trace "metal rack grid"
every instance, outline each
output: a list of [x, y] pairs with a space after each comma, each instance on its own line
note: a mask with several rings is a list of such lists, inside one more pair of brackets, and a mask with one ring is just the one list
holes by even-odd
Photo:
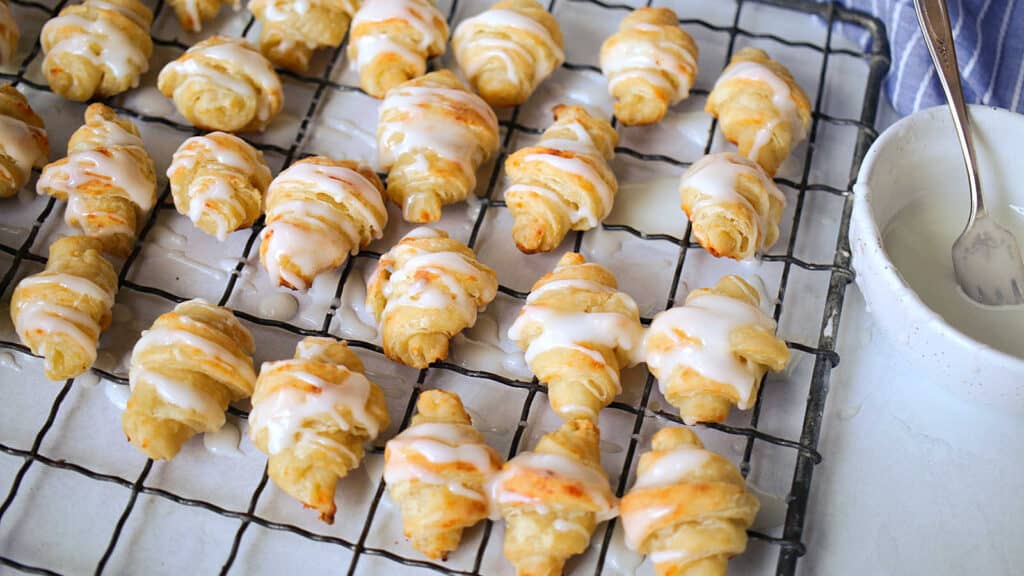
[[[721, 26], [697, 19], [683, 19], [679, 22], [729, 34], [727, 58], [731, 56], [737, 37], [758, 38], [822, 53], [817, 95], [801, 180], [776, 180], [799, 191], [786, 253], [764, 255], [762, 260], [784, 263], [773, 316], [779, 321], [792, 266], [828, 275], [828, 290], [816, 347], [788, 341], [791, 350], [814, 357], [812, 378], [799, 440], [783, 438], [757, 430], [765, 387], [761, 388], [747, 427], [718, 424], [701, 425], [745, 440], [740, 471], [747, 476], [755, 441], [792, 449], [797, 455], [781, 538], [754, 531], [749, 536], [778, 547], [777, 574], [793, 574], [805, 548], [802, 535], [814, 467], [823, 459], [816, 449], [831, 372], [840, 360], [834, 348], [846, 287], [853, 279], [848, 238], [853, 182], [866, 150], [878, 135], [873, 126], [882, 83], [891, 61], [883, 24], [876, 19], [834, 3], [805, 0], [737, 0], [731, 26]], [[54, 397], [49, 413], [28, 450], [0, 443], [0, 452], [24, 459], [0, 508], [0, 523], [18, 495], [29, 468], [35, 464], [71, 471], [90, 479], [120, 485], [131, 493], [94, 572], [102, 574], [117, 545], [140, 494], [152, 495], [180, 505], [195, 507], [241, 521], [220, 572], [230, 572], [250, 523], [353, 551], [347, 574], [355, 574], [362, 555], [382, 556], [396, 563], [429, 569], [444, 574], [478, 575], [493, 525], [488, 521], [471, 571], [457, 570], [432, 562], [399, 556], [387, 550], [368, 546], [366, 540], [386, 486], [380, 480], [358, 539], [353, 541], [311, 532], [296, 525], [272, 521], [254, 513], [267, 482], [266, 468], [243, 514], [204, 500], [189, 498], [145, 484], [154, 463], [148, 459], [136, 479], [98, 472], [68, 460], [55, 460], [39, 452], [41, 444], [57, 418], [75, 379], [68, 379]], [[809, 262], [793, 256], [806, 194], [830, 194], [843, 199], [834, 259], [830, 264]], [[830, 56], [839, 54], [864, 60], [869, 67], [860, 118], [839, 118], [822, 113], [822, 98]], [[819, 17], [827, 28], [824, 46], [748, 31], [739, 26], [744, 3], [766, 4]], [[846, 189], [808, 181], [820, 123], [856, 127], [857, 138]], [[429, 370], [450, 371], [527, 391], [508, 457], [517, 453], [535, 397], [545, 392], [535, 379], [527, 382], [440, 361], [420, 371], [404, 413], [401, 428], [407, 425]], [[341, 84], [328, 79], [345, 46], [331, 51], [329, 64], [318, 78], [278, 70], [280, 74], [315, 87], [315, 92], [290, 147], [254, 143], [255, 147], [284, 155], [284, 168], [297, 158], [310, 124], [326, 91], [361, 92], [358, 87]], [[644, 418], [659, 418], [681, 424], [677, 415], [647, 406], [655, 379], [648, 373], [638, 407], [615, 401], [609, 408], [634, 415], [634, 426], [616, 491], [620, 496], [625, 490]], [[317, 331], [235, 310], [235, 314], [246, 321], [283, 330], [297, 336], [334, 336], [328, 333], [347, 279], [357, 258], [378, 259], [381, 254], [365, 251], [347, 261], [335, 291], [335, 297]], [[161, 210], [171, 210], [168, 184], [140, 233], [138, 241], [119, 272], [119, 288], [154, 295], [176, 303], [187, 298], [127, 279]], [[0, 243], [0, 251], [14, 258], [12, 264], [0, 280], [0, 297], [8, 292], [22, 262], [45, 263], [46, 259], [30, 251], [42, 227], [53, 212], [56, 201], [51, 198], [37, 217], [24, 241], [18, 247]], [[703, 249], [691, 239], [689, 223], [682, 237], [646, 233], [624, 224], [603, 224], [605, 229], [626, 232], [641, 239], [667, 241], [679, 248], [666, 308], [673, 306], [689, 249]], [[468, 242], [471, 248], [476, 243], [489, 208], [506, 206], [494, 197], [499, 170], [494, 169]], [[252, 228], [240, 260], [230, 276], [217, 304], [228, 302], [263, 225], [261, 220]], [[0, 73], [0, 80], [47, 92], [49, 88], [25, 78], [30, 63], [41, 52], [38, 38], [15, 74]], [[836, 26], [859, 30], [868, 40], [866, 50], [838, 49], [831, 44]], [[497, 162], [503, 162], [515, 133], [541, 134], [542, 130], [517, 124], [518, 106], [502, 125], [506, 130]], [[117, 111], [138, 121], [162, 124], [189, 135], [201, 133], [192, 127], [109, 103]], [[689, 162], [619, 146], [616, 153], [685, 168]], [[0, 555], [0, 564], [24, 573], [54, 575], [60, 572]], [[595, 575], [602, 572], [615, 524], [613, 519], [597, 538], [601, 547]], [[52, 9], [34, 0], [9, 0], [14, 4], [54, 17], [69, 0], [61, 0]], [[599, 0], [549, 0], [549, 11], [556, 2], [589, 3], [610, 11], [629, 12], [633, 7]], [[28, 355], [30, 351], [18, 342], [0, 341], [0, 348]], [[126, 386], [127, 379], [94, 367], [101, 378]], [[154, 38], [154, 44], [184, 50], [189, 47], [175, 40]], [[350, 345], [379, 352], [383, 350], [373, 343], [349, 339]], [[717, 122], [711, 121], [704, 153], [712, 149]], [[524, 300], [527, 293], [501, 285], [501, 293]], [[566, 63], [566, 69], [600, 71], [594, 66]], [[574, 249], [579, 251], [585, 233], [576, 232]], [[451, 24], [459, 2], [454, 0], [447, 17]], [[245, 419], [247, 412], [230, 407], [230, 413]], [[157, 0], [154, 15], [164, 9], [164, 0]], [[242, 35], [246, 35], [255, 21], [250, 17]], [[707, 91], [696, 89], [691, 93], [707, 95]]]

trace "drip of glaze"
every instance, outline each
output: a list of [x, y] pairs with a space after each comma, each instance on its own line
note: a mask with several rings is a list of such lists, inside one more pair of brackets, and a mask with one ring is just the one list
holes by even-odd
[[130, 391], [128, 386], [121, 385], [111, 381], [105, 381], [104, 390], [104, 394], [111, 403], [120, 410], [125, 410], [130, 395]]
[[240, 430], [236, 424], [228, 419], [220, 429], [215, 432], [208, 432], [203, 435], [203, 443], [206, 450], [215, 455], [236, 458], [244, 456], [239, 447], [241, 436]]

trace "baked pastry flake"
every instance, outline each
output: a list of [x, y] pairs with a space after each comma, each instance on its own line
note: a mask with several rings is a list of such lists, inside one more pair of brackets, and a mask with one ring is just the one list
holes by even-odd
[[175, 205], [179, 213], [188, 216], [197, 227], [223, 241], [229, 233], [252, 225], [262, 213], [264, 195], [271, 181], [271, 173], [261, 152], [240, 138], [224, 132], [215, 132], [187, 139], [176, 151], [167, 172]]
[[0, 65], [8, 64], [12, 63], [17, 49], [20, 36], [20, 31], [8, 5], [7, 0], [0, 0]]
[[212, 36], [192, 46], [180, 57], [163, 68], [158, 77], [158, 89], [166, 96], [173, 99], [177, 109], [190, 123], [201, 129], [232, 132], [263, 131], [281, 110], [284, 98], [281, 82], [269, 61], [244, 39], [221, 36]]
[[332, 525], [336, 509], [334, 498], [337, 481], [359, 465], [364, 455], [364, 443], [372, 440], [390, 424], [383, 392], [365, 377], [362, 363], [345, 342], [323, 337], [307, 337], [298, 343], [294, 359], [263, 363], [252, 400], [253, 408], [249, 416], [250, 436], [257, 447], [268, 456], [268, 474], [277, 486], [307, 507], [319, 511], [321, 521]]
[[64, 7], [56, 17], [49, 20], [42, 29], [40, 39], [45, 58], [41, 67], [51, 89], [59, 95], [70, 100], [79, 101], [112, 96], [138, 86], [141, 75], [147, 71], [153, 46], [149, 31], [153, 16], [149, 8], [137, 0], [86, 0], [82, 3]]
[[473, 86], [490, 105], [497, 107], [515, 106], [525, 102], [541, 82], [564, 63], [563, 37], [557, 20], [536, 0], [501, 0], [485, 11], [460, 23], [452, 37], [452, 46], [459, 64]]
[[714, 256], [742, 260], [749, 259], [774, 245], [779, 235], [779, 225], [786, 202], [785, 197], [772, 179], [767, 176], [758, 164], [736, 153], [724, 152], [705, 156], [690, 167], [680, 180], [681, 205], [691, 223], [694, 238]]
[[261, 52], [274, 64], [297, 73], [303, 73], [308, 69], [310, 58], [316, 49], [340, 46], [348, 29], [350, 19], [358, 7], [360, 0], [309, 0], [301, 2], [290, 0], [253, 0], [250, 6], [254, 16], [262, 25], [259, 44]]
[[45, 270], [20, 280], [13, 293], [10, 305], [11, 318], [21, 342], [30, 348], [32, 353], [43, 357], [46, 377], [52, 380], [62, 380], [80, 375], [92, 366], [97, 356], [97, 345], [101, 332], [109, 326], [118, 282], [114, 267], [101, 254], [102, 245], [98, 240], [82, 236], [70, 236], [58, 240], [51, 245]]
[[524, 306], [509, 331], [509, 337], [525, 350], [525, 358], [531, 370], [547, 388], [552, 409], [564, 419], [583, 418], [596, 421], [599, 411], [610, 404], [621, 391], [620, 370], [641, 361], [643, 333], [636, 302], [627, 294], [618, 290], [614, 274], [599, 264], [586, 262], [582, 254], [568, 253], [559, 260], [555, 269], [538, 280], [533, 286]]
[[743, 410], [753, 407], [762, 378], [768, 370], [781, 371], [787, 365], [790, 354], [785, 342], [775, 335], [776, 322], [760, 309], [761, 296], [757, 289], [738, 276], [730, 275], [722, 278], [714, 287], [695, 290], [687, 296], [685, 305], [662, 312], [655, 316], [645, 337], [645, 359], [650, 371], [658, 380], [660, 389], [670, 404], [679, 409], [682, 419], [689, 425], [699, 422], [720, 422], [726, 419], [732, 404]]
[[217, 16], [223, 5], [231, 5], [236, 12], [240, 9], [241, 0], [167, 0], [174, 10], [178, 20], [184, 30], [196, 33], [201, 31], [203, 22], [211, 20]]
[[592, 116], [581, 106], [558, 105], [554, 110], [554, 124], [547, 128], [536, 145], [523, 148], [510, 155], [505, 162], [505, 170], [511, 184], [504, 192], [504, 197], [515, 220], [512, 233], [517, 247], [524, 253], [547, 252], [553, 250], [562, 242], [569, 230], [588, 230], [597, 226], [611, 212], [617, 189], [617, 180], [607, 161], [613, 157], [618, 135], [607, 121]]
[[658, 576], [696, 574], [714, 576], [726, 576], [729, 558], [740, 554], [746, 549], [747, 537], [746, 530], [752, 524], [760, 506], [758, 499], [746, 491], [745, 481], [736, 466], [725, 458], [705, 449], [696, 434], [685, 428], [665, 428], [656, 433], [652, 439], [652, 450], [640, 456], [636, 483], [620, 502], [620, 513], [627, 546], [631, 549], [649, 555]]
[[655, 123], [662, 119], [669, 107], [687, 98], [697, 74], [698, 49], [692, 38], [680, 27], [676, 13], [667, 7], [642, 7], [633, 11], [622, 21], [617, 32], [607, 39], [602, 46], [600, 54], [601, 69], [608, 80], [609, 93], [616, 99], [614, 110], [616, 117], [625, 125], [643, 125]]
[[497, 278], [493, 270], [479, 262], [472, 250], [462, 243], [451, 238], [443, 231], [421, 226], [412, 231], [381, 257], [367, 284], [367, 306], [380, 324], [384, 351], [389, 358], [415, 368], [423, 369], [432, 362], [446, 358], [451, 338], [476, 322], [477, 313], [493, 300], [497, 291]]
[[153, 460], [172, 459], [194, 434], [218, 431], [225, 424], [225, 412], [230, 403], [252, 395], [256, 378], [252, 356], [254, 349], [253, 337], [228, 309], [197, 299], [180, 303], [171, 311], [159, 316], [149, 330], [144, 331], [132, 351], [129, 379], [131, 394], [122, 417], [122, 427], [130, 442]]
[[769, 176], [773, 176], [795, 147], [806, 137], [811, 121], [810, 101], [785, 66], [773, 60], [761, 49], [746, 47], [736, 53], [717, 81], [706, 102], [705, 111], [718, 119], [723, 133], [728, 140], [738, 146], [740, 154], [757, 162]]
[[68, 156], [45, 166], [36, 186], [37, 192], [67, 201], [64, 219], [69, 225], [81, 229], [85, 235], [100, 239], [106, 252], [121, 257], [128, 256], [134, 243], [137, 228], [156, 201], [156, 178], [152, 161], [135, 126], [131, 121], [118, 117], [113, 110], [102, 104], [96, 103], [89, 106], [85, 113], [85, 124], [72, 134], [67, 147]]
[[12, 85], [1, 85], [0, 90], [0, 198], [12, 197], [29, 181], [32, 167], [41, 168], [46, 164], [49, 152], [49, 144], [43, 120], [34, 112], [24, 95]]
[[388, 171], [386, 196], [402, 207], [404, 220], [420, 223], [434, 222], [440, 219], [442, 206], [464, 200], [476, 187], [476, 169], [498, 150], [499, 135], [496, 115], [487, 103], [471, 92], [450, 71], [442, 70], [408, 81], [390, 90], [380, 106], [377, 136], [380, 168]]
[[348, 257], [382, 236], [388, 218], [382, 197], [383, 185], [372, 169], [352, 161], [338, 161], [323, 157], [310, 157], [297, 162], [278, 175], [269, 186], [266, 199], [266, 226], [261, 233], [260, 260], [275, 284], [297, 290], [306, 290], [320, 273], [340, 266]]
[[429, 558], [444, 558], [458, 547], [464, 529], [471, 527], [488, 516], [486, 483], [501, 469], [502, 459], [485, 441], [481, 433], [474, 428], [469, 415], [456, 394], [440, 390], [429, 390], [422, 393], [417, 401], [418, 414], [413, 417], [411, 426], [386, 444], [384, 476], [391, 496], [401, 508], [405, 534], [417, 549]]
[[445, 51], [449, 31], [445, 18], [431, 0], [365, 0], [353, 18], [351, 35], [348, 47], [348, 57], [355, 65], [359, 73], [361, 88], [375, 98], [384, 98], [389, 90], [407, 81], [424, 75], [427, 60], [442, 55]]

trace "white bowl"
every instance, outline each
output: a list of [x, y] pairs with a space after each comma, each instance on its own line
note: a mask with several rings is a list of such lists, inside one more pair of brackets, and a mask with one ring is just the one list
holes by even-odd
[[[965, 223], [969, 204], [966, 173], [948, 109], [944, 106], [923, 110], [894, 124], [872, 145], [862, 165], [854, 191], [855, 196], [850, 235], [858, 283], [874, 319], [895, 343], [918, 361], [922, 378], [948, 387], [957, 394], [1011, 412], [1024, 412], [1024, 360], [966, 336], [923, 302], [893, 264], [883, 245], [882, 234], [896, 213], [921, 194], [933, 195], [936, 202], [946, 202], [961, 208]], [[1024, 163], [1021, 146], [1024, 141], [1024, 116], [994, 108], [974, 106], [970, 110], [986, 202], [990, 206], [1024, 205]], [[994, 211], [1000, 221], [1007, 216]], [[963, 224], [956, 224], [956, 235]]]

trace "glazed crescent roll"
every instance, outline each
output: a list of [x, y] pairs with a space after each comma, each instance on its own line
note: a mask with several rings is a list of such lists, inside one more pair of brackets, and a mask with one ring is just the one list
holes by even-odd
[[12, 197], [29, 181], [32, 167], [41, 168], [46, 164], [49, 152], [49, 144], [43, 120], [34, 111], [24, 96], [12, 85], [0, 85], [0, 198]]
[[769, 176], [773, 176], [795, 147], [806, 137], [811, 121], [810, 101], [785, 66], [773, 60], [763, 50], [747, 47], [736, 53], [717, 81], [706, 102], [705, 111], [718, 119], [723, 133], [728, 140], [738, 146], [740, 154], [757, 162]]
[[611, 211], [617, 189], [617, 180], [607, 161], [613, 157], [618, 135], [607, 121], [593, 117], [581, 106], [558, 105], [554, 109], [555, 123], [546, 130], [537, 144], [520, 149], [505, 159], [505, 170], [511, 184], [504, 192], [504, 197], [515, 220], [512, 232], [517, 247], [524, 253], [549, 252], [560, 244], [570, 230], [588, 230], [597, 226]]
[[736, 466], [725, 458], [705, 449], [696, 434], [685, 428], [664, 428], [652, 437], [652, 450], [640, 456], [636, 483], [620, 502], [620, 511], [627, 547], [650, 556], [658, 576], [687, 575], [726, 576], [729, 557], [741, 554], [746, 548], [747, 530], [754, 520], [760, 506], [758, 499], [746, 491], [745, 481]]
[[220, 36], [212, 36], [192, 46], [176, 60], [169, 63], [162, 69], [158, 77], [158, 88], [165, 96], [172, 98], [178, 111], [193, 125], [204, 130], [218, 130], [230, 132], [262, 131], [281, 110], [284, 98], [280, 79], [267, 59], [243, 39]]
[[476, 187], [476, 169], [497, 151], [499, 134], [496, 115], [486, 103], [468, 90], [452, 72], [444, 69], [406, 82], [390, 90], [380, 106], [377, 135], [380, 168], [388, 171], [386, 192], [389, 199], [402, 207], [404, 220], [420, 223], [434, 222], [440, 219], [442, 206], [463, 200]]
[[753, 258], [756, 253], [769, 249], [779, 238], [779, 225], [786, 202], [785, 197], [772, 179], [767, 176], [758, 164], [736, 153], [725, 152], [705, 156], [691, 166], [681, 178], [680, 187], [681, 205], [692, 225], [692, 232], [698, 242], [714, 256], [742, 260]]
[[7, 0], [0, 0], [0, 64], [8, 64], [13, 63], [13, 59], [17, 49], [20, 36], [20, 31], [10, 11]]
[[551, 75], [564, 62], [563, 37], [557, 20], [536, 0], [501, 0], [482, 13], [461, 22], [453, 34], [452, 45], [459, 65], [473, 86], [490, 105], [497, 107], [515, 106], [525, 102], [541, 82]]
[[210, 304], [200, 299], [181, 302], [173, 310], [158, 317], [150, 329], [143, 332], [132, 352], [129, 378], [131, 393], [122, 417], [122, 427], [130, 442], [153, 460], [172, 459], [187, 440], [196, 434], [218, 431], [225, 424], [225, 411], [230, 403], [251, 396], [256, 379], [252, 356], [254, 349], [254, 338], [229, 309]]
[[203, 231], [224, 241], [229, 233], [251, 226], [262, 213], [263, 197], [271, 181], [271, 173], [261, 152], [240, 138], [224, 132], [215, 132], [187, 139], [176, 151], [167, 172], [174, 202], [178, 212], [189, 217], [192, 222]]
[[348, 49], [348, 57], [355, 65], [359, 73], [361, 88], [375, 98], [383, 98], [389, 90], [409, 80], [424, 75], [428, 59], [442, 55], [445, 51], [448, 34], [448, 27], [444, 17], [431, 0], [366, 0], [354, 15]]
[[237, 12], [240, 7], [240, 0], [167, 0], [174, 10], [181, 26], [184, 30], [196, 33], [201, 31], [202, 23], [214, 19], [218, 14], [223, 5], [231, 5]]
[[111, 312], [118, 283], [114, 267], [101, 254], [102, 245], [98, 240], [82, 236], [69, 236], [51, 244], [45, 270], [20, 280], [13, 293], [10, 305], [11, 318], [21, 342], [30, 348], [32, 353], [43, 357], [45, 373], [50, 380], [60, 381], [80, 375], [92, 366], [97, 356], [97, 344], [101, 333], [111, 323]]
[[459, 397], [455, 393], [439, 390], [429, 390], [422, 393], [417, 401], [418, 414], [413, 417], [411, 426], [386, 444], [384, 476], [391, 496], [401, 508], [404, 532], [418, 550], [428, 557], [445, 559], [460, 543], [463, 531], [488, 517], [488, 509], [485, 485], [501, 467], [502, 459], [485, 441], [481, 433], [476, 430]]
[[359, 465], [364, 455], [364, 444], [374, 438], [390, 424], [383, 392], [365, 377], [362, 363], [344, 342], [322, 337], [307, 337], [298, 343], [294, 359], [263, 363], [253, 396], [249, 434], [257, 448], [268, 455], [268, 475], [278, 487], [307, 507], [318, 511], [323, 522], [332, 525], [336, 509], [334, 498], [337, 481]]
[[412, 231], [381, 257], [367, 285], [366, 303], [380, 325], [384, 351], [389, 358], [415, 368], [424, 368], [433, 362], [447, 357], [450, 339], [476, 322], [477, 313], [493, 300], [497, 291], [497, 278], [495, 272], [478, 261], [473, 251], [464, 244], [451, 238], [443, 231], [421, 226]]
[[660, 389], [670, 404], [679, 409], [682, 419], [689, 425], [699, 422], [720, 422], [725, 420], [733, 404], [744, 410], [751, 408], [756, 401], [761, 380], [768, 370], [781, 371], [787, 365], [790, 354], [785, 342], [776, 336], [776, 322], [760, 309], [761, 296], [757, 289], [738, 276], [730, 275], [722, 278], [714, 287], [695, 290], [688, 295], [684, 306], [672, 308], [655, 316], [646, 335], [644, 345], [648, 368], [658, 380]]
[[508, 461], [492, 482], [490, 489], [493, 520], [503, 516], [506, 522], [504, 548], [505, 557], [514, 565], [518, 576], [556, 576], [561, 574], [567, 559], [585, 550], [598, 523], [616, 517], [617, 503], [610, 487], [607, 474], [601, 467], [599, 449], [600, 433], [594, 422], [584, 419], [566, 421], [559, 430], [543, 435], [532, 452], [525, 452]]
[[633, 11], [622, 21], [617, 32], [607, 39], [602, 46], [600, 54], [601, 70], [608, 80], [609, 93], [616, 99], [614, 110], [616, 117], [625, 125], [645, 125], [661, 121], [669, 107], [687, 98], [698, 72], [698, 49], [692, 38], [680, 27], [676, 13], [667, 7], [642, 7]]
[[260, 259], [274, 284], [297, 290], [307, 290], [320, 273], [336, 268], [371, 242], [381, 237], [388, 220], [382, 196], [384, 186], [371, 168], [352, 161], [338, 161], [323, 157], [310, 157], [297, 162], [278, 175], [270, 185], [266, 200], [266, 225], [261, 234]]
[[149, 32], [153, 17], [149, 8], [137, 0], [86, 0], [82, 3], [63, 8], [58, 16], [48, 21], [41, 31], [40, 42], [45, 56], [41, 69], [51, 89], [59, 95], [70, 100], [79, 101], [112, 96], [138, 86], [141, 75], [146, 72], [153, 47]]
[[254, 16], [262, 25], [259, 44], [261, 52], [274, 64], [297, 73], [304, 73], [308, 68], [310, 59], [314, 51], [321, 48], [340, 46], [348, 29], [350, 18], [357, 8], [360, 0], [312, 0], [301, 2], [290, 0], [253, 0], [249, 6]]
[[583, 256], [577, 253], [567, 253], [559, 261], [555, 269], [538, 280], [533, 286], [524, 306], [507, 334], [524, 351], [527, 363], [540, 382], [548, 386], [548, 394], [552, 409], [564, 419], [585, 418], [596, 422], [599, 411], [610, 404], [621, 391], [620, 370], [641, 361], [643, 332], [636, 303], [628, 294], [617, 290], [617, 282], [612, 272], [599, 264], [586, 262]]
[[100, 239], [106, 252], [121, 257], [128, 256], [134, 243], [137, 228], [156, 201], [156, 178], [152, 161], [134, 124], [129, 120], [118, 117], [113, 110], [102, 104], [94, 103], [85, 110], [85, 124], [73, 133], [68, 143], [66, 157], [45, 166], [36, 186], [37, 192], [67, 201], [65, 220], [68, 225], [81, 229], [85, 235]]

